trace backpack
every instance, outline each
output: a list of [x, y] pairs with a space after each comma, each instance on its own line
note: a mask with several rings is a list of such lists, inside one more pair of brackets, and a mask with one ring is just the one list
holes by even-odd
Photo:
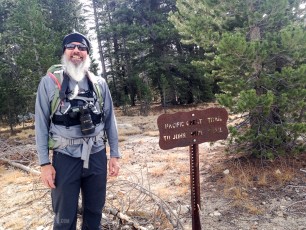
[[[52, 120], [52, 118], [58, 107], [65, 97], [65, 90], [67, 86], [67, 85], [63, 86], [62, 84], [68, 84], [68, 80], [63, 82], [63, 65], [59, 64], [55, 65], [52, 65], [47, 71], [47, 75], [51, 78], [52, 78], [56, 85], [55, 94], [53, 99], [51, 103], [51, 107], [50, 120]], [[95, 92], [97, 96], [101, 114], [103, 114], [103, 105], [104, 105], [102, 93], [99, 85], [97, 81], [94, 77], [92, 73], [88, 71], [88, 77], [91, 82], [92, 82], [94, 91]]]

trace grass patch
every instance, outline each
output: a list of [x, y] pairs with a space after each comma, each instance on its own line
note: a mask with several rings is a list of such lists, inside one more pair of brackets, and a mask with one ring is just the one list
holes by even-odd
[[154, 168], [149, 171], [150, 175], [154, 177], [160, 177], [164, 175], [165, 173], [165, 166], [162, 167]]
[[143, 133], [145, 136], [158, 137], [159, 135], [159, 131], [147, 131]]
[[298, 167], [299, 161], [289, 157], [287, 158], [280, 158], [274, 161], [265, 161], [258, 159], [252, 159], [240, 158], [231, 160], [224, 164], [222, 168], [218, 168], [223, 170], [228, 169], [230, 173], [222, 176], [222, 182], [225, 188], [229, 188], [234, 186], [238, 186], [246, 188], [261, 187], [269, 187], [273, 188], [277, 187], [282, 186], [289, 182], [294, 178], [295, 174], [300, 166]]
[[[257, 189], [272, 190], [280, 189], [295, 179], [299, 169], [304, 167], [306, 160], [306, 153], [297, 157], [279, 157], [273, 161], [269, 160], [247, 158], [243, 157], [238, 158], [234, 158], [228, 161], [225, 161], [217, 166], [214, 167], [212, 174], [217, 175], [217, 184], [225, 196], [233, 201], [233, 207], [240, 208], [251, 214], [261, 214], [263, 211], [261, 206], [260, 208], [260, 196], [256, 193]], [[223, 173], [227, 168], [228, 174]], [[259, 199], [256, 199], [257, 195]]]
[[179, 179], [181, 183], [181, 185], [185, 186], [189, 186], [190, 184], [190, 176], [188, 175], [181, 175]]

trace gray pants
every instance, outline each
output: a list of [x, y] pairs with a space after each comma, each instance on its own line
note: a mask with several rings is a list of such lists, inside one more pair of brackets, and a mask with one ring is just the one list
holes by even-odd
[[75, 230], [76, 228], [78, 203], [80, 191], [82, 192], [83, 212], [82, 230], [96, 230], [100, 229], [100, 225], [102, 214], [102, 210], [105, 203], [107, 172], [107, 159], [105, 149], [100, 152], [90, 155], [89, 164], [89, 168], [87, 169], [83, 168], [83, 161], [79, 158], [75, 158], [58, 152], [54, 152], [53, 159], [53, 165], [56, 171], [56, 175], [55, 182], [56, 188], [52, 190], [51, 194], [52, 198], [52, 206], [55, 214], [53, 230]]

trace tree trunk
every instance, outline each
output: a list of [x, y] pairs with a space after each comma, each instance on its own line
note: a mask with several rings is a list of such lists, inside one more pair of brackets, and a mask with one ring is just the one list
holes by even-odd
[[102, 67], [102, 76], [107, 82], [107, 75], [105, 61], [104, 54], [102, 46], [101, 36], [99, 28], [99, 20], [97, 12], [97, 2], [94, 0], [92, 2], [94, 14], [95, 26], [95, 30], [96, 30], [98, 46], [99, 52], [100, 60]]

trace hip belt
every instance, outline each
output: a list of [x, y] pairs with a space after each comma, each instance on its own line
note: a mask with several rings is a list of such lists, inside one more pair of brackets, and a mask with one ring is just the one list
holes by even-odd
[[49, 149], [53, 149], [52, 150], [59, 148], [64, 148], [70, 145], [76, 145], [81, 144], [82, 146], [81, 158], [84, 162], [83, 166], [84, 168], [88, 168], [89, 164], [89, 158], [93, 144], [98, 140], [98, 136], [85, 138], [70, 139], [59, 136], [55, 136], [57, 137], [49, 137]]

